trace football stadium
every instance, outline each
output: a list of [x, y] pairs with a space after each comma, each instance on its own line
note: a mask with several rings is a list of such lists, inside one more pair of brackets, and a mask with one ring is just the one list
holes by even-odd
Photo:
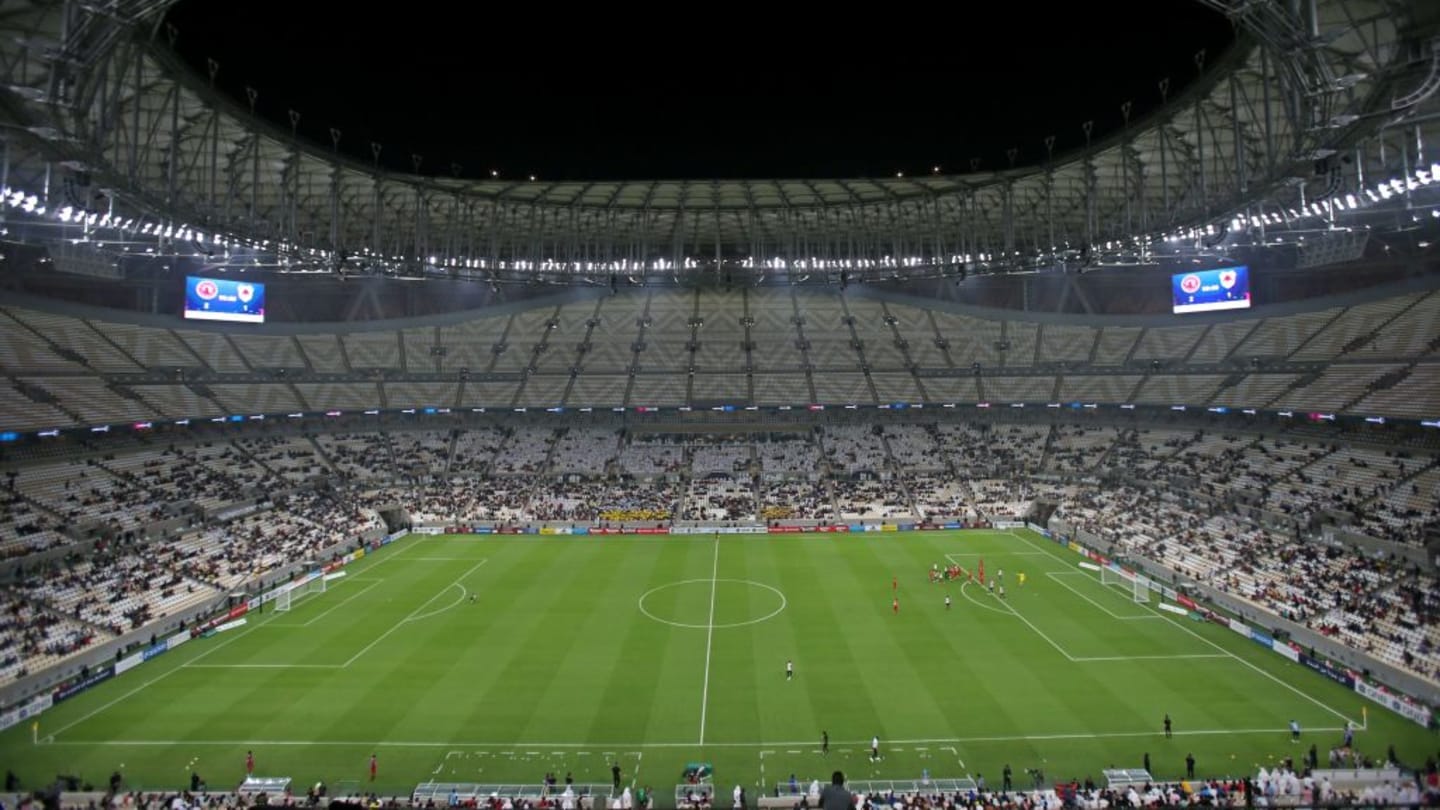
[[[320, 63], [410, 40], [403, 19], [330, 29], [308, 8], [192, 0], [27, 0], [0, 8], [0, 767], [0, 807], [776, 807], [1435, 806], [1440, 796], [1440, 120], [1440, 6], [1418, 0], [1172, 0], [1172, 29], [1120, 55], [1093, 38], [1147, 5], [1055, 9], [1054, 35], [1138, 80], [1045, 62], [1101, 94], [1081, 97], [1035, 79], [974, 93], [976, 108], [897, 114], [874, 128], [897, 150], [863, 164], [787, 138], [762, 97], [700, 108], [713, 126], [630, 127], [645, 116], [618, 103], [613, 137], [633, 139], [627, 164], [532, 134], [528, 113], [498, 114], [508, 95], [446, 128], [361, 100]], [[513, 92], [540, 105], [585, 105], [584, 76], [572, 92], [540, 82]], [[470, 163], [379, 140], [430, 130]], [[937, 81], [981, 58], [981, 44], [938, 49]], [[300, 95], [388, 129], [305, 117]], [[739, 163], [667, 163], [672, 149]], [[408, 83], [401, 58], [370, 67]], [[486, 47], [446, 59], [504, 62]], [[1071, 111], [1098, 98], [1106, 109], [1072, 122]]]

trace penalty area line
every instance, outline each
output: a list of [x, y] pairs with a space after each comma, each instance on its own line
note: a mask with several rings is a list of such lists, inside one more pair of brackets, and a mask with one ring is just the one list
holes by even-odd
[[[1360, 727], [1358, 723], [1343, 713], [1266, 670], [1243, 658], [1212, 640], [1197, 633], [1146, 603], [1146, 607], [1150, 609], [1167, 622], [1222, 653], [1244, 666], [1341, 719], [1350, 725]], [[1043, 546], [1038, 547], [1028, 538], [1011, 530], [1010, 536], [1017, 538], [1032, 548], [1040, 548], [1050, 553], [1058, 559], [1063, 559], [1053, 551]]]
[[[269, 616], [264, 618], [204, 651], [130, 690], [75, 720], [53, 731], [48, 735], [53, 739], [62, 733], [96, 716], [160, 681], [224, 648], [260, 628], [269, 624], [285, 614], [280, 612], [272, 612]], [[362, 575], [404, 554], [415, 547], [415, 543], [407, 543], [393, 553], [387, 554], [376, 561], [356, 568], [356, 574]], [[59, 740], [51, 743], [58, 744]]]
[[438, 591], [409, 614], [368, 644], [348, 660], [342, 664], [340, 668], [348, 668], [381, 641], [404, 625], [412, 620], [440, 596], [459, 584], [463, 580], [488, 561], [488, 557], [479, 561], [442, 589]]

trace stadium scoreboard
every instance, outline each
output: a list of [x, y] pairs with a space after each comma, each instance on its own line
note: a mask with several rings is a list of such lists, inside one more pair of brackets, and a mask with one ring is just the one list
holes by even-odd
[[265, 311], [265, 284], [253, 282], [188, 276], [186, 280], [184, 318], [189, 319], [251, 323], [263, 323]]
[[1172, 279], [1173, 313], [1177, 314], [1250, 308], [1251, 302], [1247, 265], [1173, 274]]

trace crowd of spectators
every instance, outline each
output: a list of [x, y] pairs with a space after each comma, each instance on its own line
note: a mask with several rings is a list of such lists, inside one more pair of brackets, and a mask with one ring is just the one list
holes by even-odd
[[820, 450], [809, 433], [767, 434], [756, 438], [756, 454], [759, 459], [763, 473], [797, 473], [814, 474], [819, 472], [821, 463]]
[[1440, 680], [1440, 591], [1432, 574], [1388, 556], [1362, 555], [1335, 545], [1318, 545], [1293, 531], [1270, 528], [1181, 499], [1166, 490], [1121, 486], [1105, 490], [1075, 489], [1064, 498], [1057, 515], [1070, 525], [1096, 535], [1122, 553], [1151, 560], [1187, 578], [1241, 598], [1269, 612], [1341, 640], [1384, 661], [1433, 680]]
[[761, 520], [767, 522], [795, 519], [800, 520], [833, 520], [835, 513], [833, 502], [823, 479], [790, 478], [763, 481], [761, 493]]
[[850, 474], [859, 471], [878, 472], [888, 467], [886, 449], [879, 426], [845, 426], [830, 426], [824, 433], [823, 443], [834, 474]]
[[589, 428], [571, 428], [562, 435], [556, 443], [550, 466], [555, 474], [578, 474], [590, 476], [605, 473], [617, 456], [619, 435], [616, 430]]
[[746, 437], [707, 437], [707, 441], [691, 444], [691, 470], [693, 475], [700, 476], [716, 473], [748, 475], [752, 458], [750, 445]]
[[0, 514], [5, 515], [0, 521], [0, 560], [21, 557], [67, 544], [72, 541], [59, 530], [55, 520], [40, 510], [13, 490], [14, 477], [10, 476], [8, 488], [0, 492]]
[[353, 543], [364, 533], [382, 525], [377, 514], [329, 491], [294, 491], [248, 515], [229, 522], [197, 527], [174, 536], [147, 542], [136, 538], [101, 539], [92, 548], [24, 567], [0, 594], [0, 669], [0, 683], [77, 652], [88, 644], [138, 630], [152, 621], [198, 607], [296, 562], [321, 559], [322, 553], [338, 544]]
[[[1038, 502], [1056, 501], [1062, 518], [1140, 556], [1425, 677], [1440, 678], [1440, 599], [1433, 576], [1410, 565], [1309, 542], [1319, 519], [1401, 542], [1417, 542], [1440, 521], [1440, 464], [1415, 448], [1342, 445], [1303, 429], [1265, 437], [1214, 432], [1059, 425], [945, 423], [930, 425], [842, 425], [792, 432], [703, 436], [590, 428], [520, 428], [232, 438], [185, 446], [143, 447], [134, 453], [22, 466], [7, 473], [0, 524], [0, 560], [78, 543], [84, 529], [100, 528], [101, 547], [27, 569], [12, 593], [37, 600], [33, 625], [62, 615], [99, 634], [121, 634], [381, 525], [374, 511], [356, 505], [387, 500], [424, 522], [742, 522], [1021, 518]], [[189, 499], [214, 514], [219, 506], [242, 497], [268, 497], [259, 512], [227, 523], [215, 522], [142, 546], [145, 526], [177, 518], [176, 505]], [[339, 490], [319, 492], [291, 488], [332, 473]], [[1249, 521], [1241, 507], [1264, 509], [1273, 516], [1268, 528]]]
[[948, 467], [948, 463], [938, 444], [934, 425], [891, 425], [885, 427], [883, 434], [895, 466], [899, 469], [915, 473], [927, 473], [945, 471]]
[[513, 430], [500, 451], [496, 453], [490, 467], [491, 475], [533, 475], [541, 473], [548, 455], [556, 440], [555, 430], [523, 427]]
[[[998, 790], [981, 787], [959, 791], [943, 791], [920, 785], [918, 789], [877, 792], [849, 789], [849, 806], [858, 810], [1038, 810], [1173, 807], [1360, 807], [1433, 806], [1440, 798], [1433, 768], [1379, 782], [1370, 781], [1357, 785], [1334, 785], [1325, 774], [1261, 768], [1256, 776], [1185, 780], [1100, 786], [1091, 778], [1027, 789]], [[481, 798], [382, 796], [375, 793], [328, 797], [332, 807], [352, 807], [373, 810], [442, 810], [447, 807], [474, 810], [565, 810], [613, 808], [620, 810], [653, 808], [653, 790], [633, 797], [629, 789], [603, 803], [559, 791], [536, 798], [527, 790], [495, 793]], [[308, 796], [274, 795], [244, 795], [231, 793], [137, 792], [106, 795], [98, 807], [138, 810], [228, 810], [250, 806], [293, 807], [315, 806], [318, 802]], [[777, 784], [774, 798], [789, 800], [792, 810], [822, 807], [822, 794], [815, 785], [791, 793]], [[729, 799], [718, 801], [710, 785], [690, 789], [678, 804], [685, 809], [729, 806]], [[26, 797], [17, 807], [41, 807], [40, 802]]]
[[914, 514], [898, 477], [888, 480], [871, 478], [832, 479], [831, 483], [839, 518], [843, 520], [899, 518], [913, 518]]
[[40, 607], [14, 594], [0, 593], [0, 685], [24, 676], [31, 670], [43, 667], [48, 661], [57, 660], [82, 649], [100, 637], [107, 637], [98, 631], [84, 627], [75, 621]]
[[676, 438], [662, 435], [641, 435], [630, 437], [619, 454], [618, 464], [623, 473], [639, 477], [645, 477], [681, 473], [685, 468], [685, 448], [683, 442]]
[[328, 472], [329, 468], [316, 452], [316, 447], [308, 438], [301, 436], [265, 436], [238, 438], [232, 440], [236, 447], [270, 470], [283, 481], [292, 485], [299, 484]]
[[752, 522], [756, 519], [757, 509], [755, 492], [749, 477], [733, 477], [721, 474], [694, 478], [689, 482], [680, 519], [688, 521]]

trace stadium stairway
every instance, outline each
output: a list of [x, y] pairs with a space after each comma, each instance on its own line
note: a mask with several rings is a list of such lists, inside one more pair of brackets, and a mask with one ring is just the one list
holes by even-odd
[[13, 376], [5, 375], [14, 389], [31, 401], [51, 407], [63, 413], [76, 424], [85, 424], [87, 420], [61, 402], [58, 397], [40, 387], [28, 384]]
[[900, 491], [904, 498], [904, 502], [914, 517], [920, 514], [916, 506], [915, 500], [911, 491], [908, 480], [895, 456], [888, 437], [882, 430], [879, 435], [887, 457], [887, 467], [893, 471], [895, 481], [898, 483]]
[[1361, 501], [1358, 506], [1362, 511], [1367, 509], [1377, 501], [1387, 498], [1390, 494], [1397, 491], [1424, 473], [1435, 468], [1440, 465], [1440, 458], [1432, 458], [1429, 464], [1416, 467], [1403, 477], [1392, 482], [1389, 486]]
[[1050, 469], [1051, 457], [1058, 428], [1051, 424], [1047, 433], [1038, 468], [1042, 470]]
[[1115, 449], [1121, 445], [1121, 438], [1117, 437], [1115, 441], [1112, 441], [1107, 444], [1101, 456], [1090, 468], [1091, 472], [1108, 469], [1109, 465], [1109, 460]]
[[[460, 434], [460, 430], [451, 430], [446, 452], [445, 463], [443, 469], [443, 476], [447, 477], [450, 475], [456, 447]], [[463, 389], [464, 380], [459, 384]]]
[[1264, 403], [1264, 407], [1269, 408], [1273, 407], [1274, 403], [1281, 401], [1290, 393], [1309, 387], [1321, 379], [1323, 372], [1316, 371], [1300, 375], [1274, 397]]
[[295, 401], [299, 403], [304, 411], [309, 411], [314, 410], [295, 384], [291, 378], [284, 378], [283, 383], [288, 392], [295, 398]]
[[60, 531], [68, 537], [75, 538], [69, 531], [71, 523], [70, 518], [46, 503], [31, 496], [17, 488], [11, 490], [10, 494], [55, 520]]
[[1361, 401], [1376, 392], [1392, 388], [1401, 383], [1410, 376], [1417, 364], [1411, 363], [1401, 369], [1385, 374], [1367, 384], [1362, 392], [1345, 402], [1339, 410], [1347, 412]]
[[114, 637], [114, 632], [111, 628], [100, 625], [84, 618], [77, 612], [73, 613], [62, 609], [52, 603], [46, 598], [36, 595], [30, 595], [24, 598], [33, 608], [76, 623], [96, 633], [101, 637]]
[[239, 454], [246, 457], [251, 462], [263, 469], [271, 480], [259, 482], [259, 486], [266, 489], [280, 484], [285, 480], [277, 471], [252, 452], [248, 448], [237, 442], [230, 441], [225, 443]]
[[332, 457], [328, 454], [325, 451], [314, 435], [306, 435], [305, 438], [313, 447], [317, 455], [331, 471], [333, 473], [340, 474], [340, 469]]

